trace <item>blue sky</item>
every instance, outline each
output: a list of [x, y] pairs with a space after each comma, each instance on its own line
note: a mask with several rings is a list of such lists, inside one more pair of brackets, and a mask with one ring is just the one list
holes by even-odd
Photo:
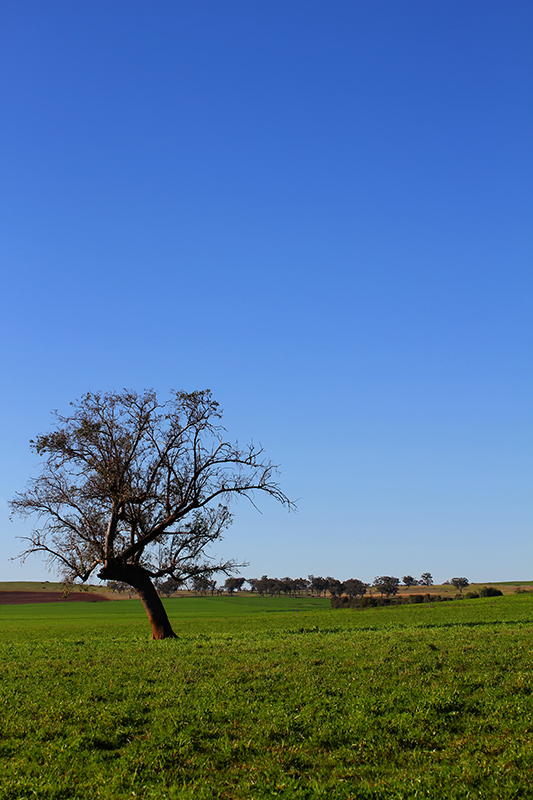
[[532, 5], [522, 1], [305, 0], [83, 1], [5, 0], [0, 11], [0, 128], [2, 296], [1, 349], [0, 580], [40, 579], [48, 573], [37, 557], [20, 567], [10, 562], [29, 524], [8, 521], [7, 502], [38, 468], [27, 441], [51, 426], [50, 413], [90, 390], [155, 387], [163, 396], [170, 389], [210, 388], [225, 411], [225, 423], [232, 438], [260, 441], [281, 470], [281, 485], [300, 510], [289, 515], [266, 498], [259, 513], [242, 502], [219, 553], [250, 561], [245, 576], [318, 574], [372, 580], [375, 575], [431, 572], [438, 581], [462, 574], [473, 580], [532, 579], [532, 150]]

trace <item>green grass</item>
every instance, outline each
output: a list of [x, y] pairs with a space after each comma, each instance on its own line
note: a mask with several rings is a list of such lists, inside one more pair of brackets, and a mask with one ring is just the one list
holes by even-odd
[[0, 799], [127, 798], [202, 800], [213, 798], [320, 798], [331, 800], [371, 800], [410, 798], [533, 798], [533, 595], [511, 596], [418, 606], [332, 611], [327, 600], [244, 597], [182, 598], [165, 601], [179, 639], [149, 642], [149, 627], [139, 602], [0, 606], [0, 760]]

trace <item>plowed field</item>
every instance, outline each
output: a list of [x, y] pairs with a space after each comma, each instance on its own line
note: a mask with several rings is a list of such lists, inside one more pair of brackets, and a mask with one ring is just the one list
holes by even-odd
[[108, 601], [109, 598], [97, 594], [86, 592], [73, 592], [64, 597], [63, 592], [45, 591], [0, 591], [0, 604], [48, 603], [53, 602], [97, 602]]

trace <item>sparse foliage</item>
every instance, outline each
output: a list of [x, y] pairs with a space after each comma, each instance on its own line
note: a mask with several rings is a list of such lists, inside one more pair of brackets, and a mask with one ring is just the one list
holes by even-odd
[[32, 449], [43, 458], [42, 473], [11, 503], [14, 513], [37, 516], [37, 523], [20, 558], [39, 552], [51, 562], [60, 565], [66, 578], [85, 582], [95, 570], [101, 579], [129, 584], [139, 595], [150, 619], [154, 639], [175, 635], [152, 581], [171, 577], [180, 584], [197, 576], [209, 577], [218, 572], [230, 575], [241, 565], [232, 560], [216, 560], [209, 556], [209, 547], [220, 538], [232, 519], [227, 506], [232, 497], [245, 496], [253, 502], [255, 493], [263, 492], [290, 508], [291, 504], [275, 480], [276, 469], [257, 446], [241, 447], [226, 440], [224, 428], [220, 425], [221, 411], [209, 391], [173, 392], [169, 400], [161, 403], [153, 390], [139, 394], [127, 390], [117, 393], [89, 393], [73, 404], [69, 416], [56, 415], [56, 429], [31, 441]]
[[433, 578], [430, 572], [425, 572], [421, 575], [419, 583], [420, 585], [429, 586], [433, 585]]

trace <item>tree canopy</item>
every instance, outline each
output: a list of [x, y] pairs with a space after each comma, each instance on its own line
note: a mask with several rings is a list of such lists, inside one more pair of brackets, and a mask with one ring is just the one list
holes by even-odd
[[374, 580], [372, 585], [383, 597], [384, 593], [388, 597], [391, 595], [396, 595], [399, 589], [400, 579], [392, 576], [377, 576]]
[[89, 393], [73, 404], [70, 415], [55, 414], [55, 429], [31, 441], [31, 447], [43, 460], [40, 476], [31, 479], [26, 491], [16, 495], [11, 507], [15, 513], [36, 515], [37, 523], [19, 557], [24, 560], [29, 554], [40, 553], [60, 567], [66, 579], [86, 581], [95, 571], [100, 579], [127, 583], [137, 591], [151, 620], [153, 639], [175, 636], [152, 581], [171, 578], [179, 584], [198, 576], [211, 577], [216, 571], [230, 575], [243, 565], [231, 560], [211, 559], [208, 547], [221, 538], [232, 518], [227, 505], [233, 497], [244, 496], [253, 502], [256, 492], [266, 493], [290, 509], [293, 505], [281, 490], [276, 479], [277, 469], [265, 456], [263, 449], [252, 444], [242, 447], [227, 440], [225, 430], [220, 423], [222, 412], [209, 391], [172, 392], [169, 400], [160, 403], [153, 389], [140, 394], [125, 390], [121, 392]]
[[469, 586], [469, 580], [465, 577], [453, 577], [450, 582], [462, 594], [463, 589]]

